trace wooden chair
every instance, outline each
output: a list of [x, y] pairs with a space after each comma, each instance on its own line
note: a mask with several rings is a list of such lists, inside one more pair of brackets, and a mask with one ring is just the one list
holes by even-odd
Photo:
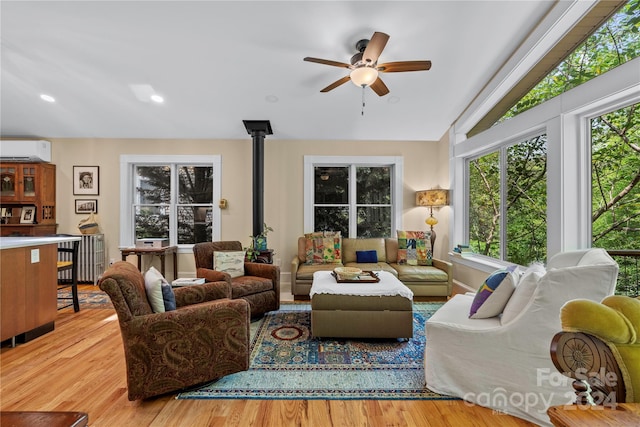
[[579, 299], [571, 300], [562, 306], [560, 313], [562, 328], [552, 339], [550, 351], [552, 361], [560, 373], [574, 380], [572, 384], [576, 394], [576, 404], [581, 405], [595, 404], [614, 407], [620, 403], [640, 403], [640, 320], [640, 298], [617, 295], [605, 297], [601, 302]]
[[78, 285], [78, 257], [80, 240], [71, 242], [72, 248], [58, 246], [58, 254], [70, 254], [70, 261], [68, 256], [61, 258], [59, 257], [57, 264], [57, 269], [58, 273], [66, 271], [71, 271], [71, 279], [70, 283], [65, 279], [61, 280], [59, 274], [58, 279], [58, 291], [64, 289], [71, 288], [71, 297], [61, 297], [58, 293], [58, 300], [70, 300], [71, 302], [63, 306], [58, 307], [59, 310], [73, 305], [75, 313], [81, 310], [80, 309], [77, 285]]

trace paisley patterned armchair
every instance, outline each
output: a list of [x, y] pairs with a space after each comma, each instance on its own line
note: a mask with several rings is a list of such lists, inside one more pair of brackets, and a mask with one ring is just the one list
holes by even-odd
[[177, 310], [154, 314], [147, 298], [143, 274], [130, 263], [121, 261], [116, 263], [105, 272], [99, 283], [100, 288], [108, 294], [117, 313], [124, 347], [129, 400], [143, 399], [175, 391], [217, 379], [226, 375], [249, 369], [249, 304], [242, 299], [232, 300], [228, 282], [222, 281], [174, 289]]
[[251, 262], [244, 262], [244, 275], [233, 277], [226, 273], [214, 270], [214, 251], [244, 251], [240, 241], [218, 241], [198, 243], [193, 246], [197, 277], [204, 278], [208, 281], [226, 280], [230, 286], [232, 299], [243, 299], [250, 303], [252, 318], [257, 318], [270, 311], [278, 310], [280, 305], [280, 268], [275, 265]]

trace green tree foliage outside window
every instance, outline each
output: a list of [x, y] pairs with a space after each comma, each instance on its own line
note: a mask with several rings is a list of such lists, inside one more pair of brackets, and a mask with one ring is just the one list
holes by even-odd
[[609, 249], [640, 249], [640, 103], [591, 119], [592, 153], [592, 235], [593, 245]]
[[[391, 233], [392, 214], [391, 179], [391, 167], [385, 166], [355, 166], [315, 166], [314, 171], [314, 230], [319, 231], [340, 231], [343, 236], [347, 237], [354, 234], [358, 237], [390, 237]], [[356, 230], [350, 234], [350, 219], [355, 215]], [[355, 187], [351, 188], [349, 183], [355, 178]]]
[[570, 54], [551, 72], [502, 117], [499, 122], [517, 115], [525, 111], [602, 74], [640, 55], [640, 0], [630, 0], [601, 27], [597, 30], [584, 42]]
[[[515, 145], [508, 147], [473, 160], [469, 162], [469, 234], [471, 248], [478, 253], [522, 265], [527, 265], [535, 261], [545, 261], [547, 236], [546, 221], [546, 180], [547, 164], [546, 135], [541, 135]], [[506, 200], [502, 200], [501, 194], [506, 194]]]
[[[174, 165], [163, 165], [159, 166], [136, 166], [135, 213], [135, 227], [136, 239], [149, 238], [160, 238], [169, 239], [172, 215], [176, 216], [177, 230], [177, 244], [192, 244], [212, 240], [213, 210], [213, 168], [208, 166]], [[172, 176], [177, 184], [177, 189], [172, 189]]]
[[[608, 249], [640, 249], [640, 152], [639, 107], [637, 103], [600, 116], [591, 120], [592, 190], [592, 245]], [[510, 118], [604, 73], [639, 56], [640, 52], [640, 0], [630, 0], [601, 27], [590, 36], [555, 69], [516, 104], [500, 121]], [[479, 252], [495, 256], [495, 238], [489, 239], [486, 231], [484, 235], [475, 236], [476, 243], [488, 239], [492, 245], [475, 243]], [[474, 237], [474, 225], [470, 219], [470, 237]], [[535, 204], [540, 206], [544, 198], [540, 192], [540, 200]], [[533, 241], [542, 243], [536, 236]], [[538, 228], [531, 227], [530, 232]]]

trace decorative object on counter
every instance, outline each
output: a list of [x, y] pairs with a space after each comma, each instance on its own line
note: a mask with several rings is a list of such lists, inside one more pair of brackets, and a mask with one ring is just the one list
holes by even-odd
[[73, 195], [99, 195], [99, 166], [73, 166]]

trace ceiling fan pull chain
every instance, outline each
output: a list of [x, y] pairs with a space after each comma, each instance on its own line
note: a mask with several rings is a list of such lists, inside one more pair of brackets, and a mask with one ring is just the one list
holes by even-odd
[[361, 115], [364, 116], [365, 100], [365, 85], [362, 85], [362, 108]]

